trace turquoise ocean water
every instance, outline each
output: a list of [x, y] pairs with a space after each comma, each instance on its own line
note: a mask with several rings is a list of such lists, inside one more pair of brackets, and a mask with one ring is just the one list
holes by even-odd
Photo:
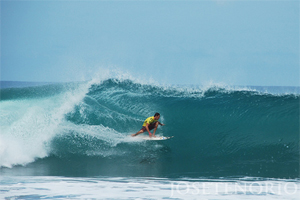
[[[112, 79], [97, 81], [62, 83], [45, 83], [1, 82], [1, 96], [0, 107], [1, 111], [0, 160], [0, 197], [8, 199], [89, 199], [210, 199], [297, 199], [300, 192], [299, 169], [299, 105], [300, 89], [296, 87], [265, 87], [193, 86], [166, 86], [141, 83], [128, 79]], [[127, 136], [138, 131], [146, 118], [152, 115], [156, 112], [162, 113], [160, 121], [166, 125], [158, 128], [156, 135], [176, 136], [168, 141], [144, 141], [138, 137], [134, 138]]]

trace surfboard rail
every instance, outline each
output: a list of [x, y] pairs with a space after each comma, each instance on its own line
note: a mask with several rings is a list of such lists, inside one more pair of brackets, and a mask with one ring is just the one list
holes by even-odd
[[142, 139], [147, 140], [157, 140], [155, 141], [160, 140], [167, 140], [172, 138], [175, 136], [161, 136], [151, 137], [145, 136], [147, 137], [142, 137]]

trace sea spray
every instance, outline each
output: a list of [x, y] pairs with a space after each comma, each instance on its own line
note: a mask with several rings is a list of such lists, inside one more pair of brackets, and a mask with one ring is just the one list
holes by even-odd
[[[65, 114], [71, 112], [75, 105], [81, 102], [90, 87], [91, 83], [87, 82], [70, 86], [68, 84], [64, 85], [64, 91], [62, 91], [62, 86], [60, 85], [43, 86], [20, 89], [3, 89], [1, 99], [1, 116], [0, 158], [1, 156], [0, 166], [11, 167], [18, 164], [23, 165], [33, 161], [37, 158], [42, 158], [48, 156], [51, 150], [49, 146], [53, 137], [59, 132], [56, 132], [65, 119]], [[51, 88], [51, 90], [45, 90], [45, 88]], [[20, 98], [23, 94], [24, 98]]]

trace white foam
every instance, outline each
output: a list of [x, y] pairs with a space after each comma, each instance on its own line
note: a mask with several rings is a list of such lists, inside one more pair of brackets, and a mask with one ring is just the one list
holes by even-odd
[[178, 180], [163, 178], [152, 178], [148, 177], [134, 178], [123, 177], [89, 178], [74, 178], [52, 177], [39, 177], [0, 177], [1, 187], [0, 199], [34, 198], [57, 199], [87, 199], [228, 199], [256, 199], [260, 200], [285, 199], [299, 199], [300, 191], [300, 182], [296, 180], [270, 180], [254, 181], [209, 179], [189, 180]]
[[58, 133], [59, 126], [65, 121], [65, 114], [71, 111], [75, 105], [82, 101], [91, 84], [89, 81], [88, 83], [80, 84], [76, 88], [70, 89], [65, 92], [54, 96], [43, 98], [27, 99], [7, 101], [0, 101], [0, 107], [1, 113], [0, 118], [1, 124], [0, 145], [0, 166], [11, 167], [14, 165], [24, 165], [33, 161], [37, 158], [41, 158], [46, 157], [49, 153], [49, 143], [54, 136]]

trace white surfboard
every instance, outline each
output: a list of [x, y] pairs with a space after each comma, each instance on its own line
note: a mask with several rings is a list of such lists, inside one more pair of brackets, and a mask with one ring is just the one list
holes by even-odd
[[152, 137], [150, 138], [149, 136], [145, 136], [143, 137], [142, 138], [142, 139], [147, 140], [167, 140], [174, 137], [174, 136], [167, 137], [165, 136], [160, 136]]

